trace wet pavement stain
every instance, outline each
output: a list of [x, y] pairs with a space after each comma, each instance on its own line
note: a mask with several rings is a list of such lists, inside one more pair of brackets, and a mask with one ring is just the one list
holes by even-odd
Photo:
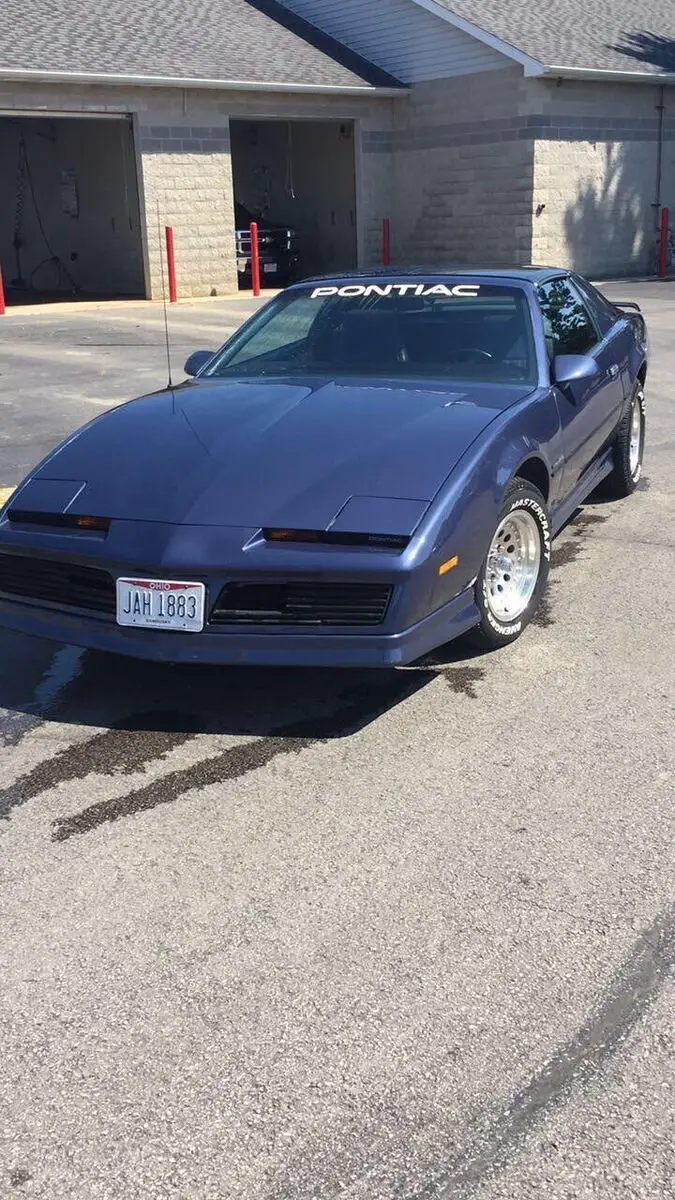
[[580, 555], [584, 547], [579, 541], [569, 540], [561, 543], [552, 550], [550, 566], [554, 570], [574, 562]]
[[[585, 549], [585, 541], [592, 528], [605, 522], [609, 517], [599, 513], [581, 512], [565, 530], [566, 535], [565, 540], [554, 542], [551, 554], [550, 569], [554, 571], [575, 562]], [[546, 590], [540, 601], [537, 611], [531, 623], [541, 628], [550, 628], [555, 622], [551, 600], [551, 591], [558, 585], [549, 580]]]
[[21, 712], [10, 712], [2, 715], [0, 719], [0, 746], [9, 748], [19, 745], [23, 739], [43, 722], [43, 717]]
[[410, 696], [437, 676], [434, 672], [421, 672], [411, 676], [398, 676], [383, 683], [353, 689], [350, 702], [331, 714], [310, 716], [273, 729], [266, 737], [232, 747], [188, 767], [172, 772], [124, 796], [93, 804], [75, 815], [58, 818], [52, 823], [52, 841], [63, 842], [76, 835], [87, 833], [102, 825], [176, 801], [190, 791], [233, 780], [263, 767], [280, 755], [297, 754], [316, 744], [347, 735]]
[[609, 514], [586, 512], [581, 512], [568, 527], [574, 538], [584, 538], [592, 528], [605, 523], [609, 518]]
[[550, 569], [554, 570], [575, 561], [585, 548], [584, 543], [587, 536], [592, 528], [605, 522], [609, 517], [603, 514], [581, 512], [567, 528], [568, 537], [563, 541], [554, 543], [551, 555]]
[[587, 529], [593, 526], [601, 524], [608, 520], [608, 515], [592, 512], [582, 511], [574, 520], [572, 524], [575, 530], [580, 530]]
[[203, 732], [204, 724], [193, 715], [170, 711], [154, 711], [149, 713], [137, 714], [84, 742], [73, 745], [39, 764], [9, 788], [0, 791], [0, 819], [7, 819], [12, 810], [62, 782], [86, 778], [91, 775], [132, 774], [151, 761], [161, 760], [171, 751]]
[[551, 593], [555, 585], [549, 581], [546, 590], [540, 600], [536, 611], [532, 619], [532, 624], [541, 628], [549, 628], [555, 624], [555, 619], [553, 615], [551, 600]]
[[463, 695], [473, 700], [478, 700], [478, 695], [475, 685], [485, 678], [485, 669], [477, 667], [460, 667], [446, 669], [441, 674], [452, 691], [459, 695]]
[[[86, 652], [75, 646], [64, 645], [53, 651], [28, 702], [22, 697], [24, 669], [14, 643], [7, 655], [7, 632], [0, 631], [0, 736], [0, 746], [16, 746], [30, 733], [39, 727], [61, 701], [62, 693], [67, 692], [77, 678]], [[20, 681], [17, 694], [17, 676]]]
[[95, 804], [72, 816], [55, 819], [53, 823], [52, 841], [63, 842], [78, 834], [87, 833], [102, 825], [176, 801], [188, 791], [230, 781], [265, 766], [279, 755], [298, 753], [315, 743], [318, 739], [308, 738], [277, 738], [271, 737], [239, 745], [184, 769], [174, 772], [122, 797]]

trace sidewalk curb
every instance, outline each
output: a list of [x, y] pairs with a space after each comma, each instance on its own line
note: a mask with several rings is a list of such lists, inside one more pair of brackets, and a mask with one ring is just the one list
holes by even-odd
[[[89, 301], [56, 301], [39, 304], [17, 305], [8, 304], [4, 316], [17, 318], [47, 315], [84, 315], [97, 312], [104, 313], [122, 311], [163, 312], [163, 299], [145, 300], [132, 298], [131, 300]], [[166, 305], [169, 314], [194, 306], [222, 303], [262, 304], [280, 293], [276, 290], [264, 293], [260, 298], [254, 297], [252, 291], [243, 291], [215, 296], [197, 297], [179, 300], [173, 305]]]

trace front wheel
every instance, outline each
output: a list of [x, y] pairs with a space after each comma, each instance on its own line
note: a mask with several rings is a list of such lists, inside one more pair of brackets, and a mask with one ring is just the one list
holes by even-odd
[[643, 386], [639, 383], [633, 395], [632, 401], [619, 426], [612, 446], [613, 458], [613, 470], [606, 480], [605, 489], [608, 496], [617, 499], [625, 498], [634, 492], [642, 472], [645, 436], [645, 399]]
[[488, 551], [475, 584], [475, 597], [481, 620], [469, 636], [481, 648], [496, 648], [509, 644], [519, 636], [533, 618], [548, 578], [551, 548], [550, 524], [545, 501], [540, 492], [525, 480], [515, 478], [509, 486]]

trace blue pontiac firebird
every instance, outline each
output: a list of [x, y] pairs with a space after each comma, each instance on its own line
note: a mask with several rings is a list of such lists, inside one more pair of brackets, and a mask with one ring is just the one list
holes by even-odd
[[546, 583], [552, 539], [580, 503], [602, 482], [617, 498], [633, 492], [640, 475], [644, 442], [647, 333], [637, 305], [613, 305], [583, 279], [560, 269], [496, 272], [389, 272], [309, 281], [281, 293], [244, 325], [219, 352], [195, 352], [186, 364], [187, 382], [108, 411], [63, 443], [23, 482], [0, 513], [0, 626], [65, 642], [159, 661], [375, 667], [406, 664], [468, 631], [486, 648], [514, 641], [533, 617]]

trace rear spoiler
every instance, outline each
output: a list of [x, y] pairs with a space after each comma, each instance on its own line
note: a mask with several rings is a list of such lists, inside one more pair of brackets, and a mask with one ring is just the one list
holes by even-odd
[[617, 309], [627, 309], [641, 313], [642, 311], [640, 307], [636, 302], [611, 300], [611, 302]]

